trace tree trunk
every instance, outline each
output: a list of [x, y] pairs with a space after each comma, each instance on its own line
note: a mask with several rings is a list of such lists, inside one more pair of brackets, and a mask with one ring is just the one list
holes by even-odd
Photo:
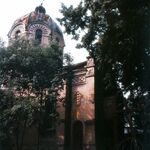
[[[103, 98], [102, 87], [101, 74], [100, 74], [98, 69], [96, 68], [98, 67], [95, 67], [95, 136], [96, 150], [106, 150], [105, 135], [105, 126], [104, 119], [103, 102]], [[96, 63], [95, 65], [96, 66]]]
[[40, 130], [40, 126], [39, 128], [40, 125], [38, 123], [38, 128], [37, 132], [38, 132], [37, 145], [37, 150], [40, 150], [40, 132], [39, 134]]
[[71, 144], [72, 146], [72, 129], [71, 131], [72, 127], [72, 75], [73, 77], [72, 73], [71, 66], [69, 66], [67, 74], [68, 74], [67, 80], [66, 91], [65, 109], [65, 124], [64, 137], [65, 135], [64, 140], [64, 150], [70, 150], [72, 149]]
[[23, 125], [23, 129], [21, 139], [20, 150], [24, 149], [23, 148], [24, 137], [26, 128], [27, 118], [26, 118]]
[[96, 61], [95, 63], [95, 96], [95, 134], [96, 150], [114, 150], [115, 148], [113, 136], [114, 136], [113, 130], [113, 122], [112, 120], [108, 120], [107, 121], [105, 112], [107, 112], [107, 110], [104, 110], [105, 95], [104, 94], [104, 88], [102, 80], [103, 78], [103, 71], [98, 69], [97, 66]]
[[149, 150], [150, 148], [150, 98], [148, 98], [145, 100], [145, 104], [144, 117], [144, 137], [143, 146], [143, 150]]

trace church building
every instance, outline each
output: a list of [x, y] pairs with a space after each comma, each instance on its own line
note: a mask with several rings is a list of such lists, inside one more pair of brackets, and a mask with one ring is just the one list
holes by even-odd
[[[72, 65], [71, 68], [71, 73], [72, 75], [70, 81], [70, 87], [68, 84], [68, 78], [64, 83], [64, 88], [61, 92], [61, 96], [58, 100], [57, 105], [58, 105], [57, 110], [59, 114], [60, 118], [60, 122], [57, 126], [55, 137], [57, 142], [57, 150], [63, 150], [64, 145], [66, 136], [66, 125], [68, 117], [67, 113], [69, 113], [70, 119], [70, 131], [71, 135], [70, 139], [72, 147], [72, 150], [95, 150], [94, 115], [94, 63], [92, 58], [88, 57], [87, 61]], [[15, 40], [19, 38], [23, 38], [29, 41], [35, 41], [39, 44], [45, 47], [54, 42], [55, 42], [63, 49], [65, 45], [65, 40], [64, 42], [63, 34], [60, 28], [49, 15], [47, 15], [44, 7], [42, 5], [35, 7], [35, 11], [29, 13], [17, 19], [12, 26], [8, 34], [9, 45], [11, 45]], [[70, 111], [66, 110], [67, 108], [67, 102], [64, 101], [70, 101]], [[45, 149], [44, 147], [40, 150], [52, 150], [51, 148]], [[68, 95], [68, 91], [71, 92], [69, 97]], [[31, 148], [26, 148], [29, 150]]]

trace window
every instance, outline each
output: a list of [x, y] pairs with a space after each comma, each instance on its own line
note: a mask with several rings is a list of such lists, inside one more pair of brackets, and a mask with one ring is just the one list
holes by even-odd
[[40, 44], [42, 40], [42, 30], [41, 29], [37, 29], [35, 33], [35, 40]]
[[59, 43], [59, 39], [60, 38], [56, 37], [56, 42]]
[[15, 38], [17, 39], [20, 35], [21, 34], [20, 30], [17, 30], [15, 34]]

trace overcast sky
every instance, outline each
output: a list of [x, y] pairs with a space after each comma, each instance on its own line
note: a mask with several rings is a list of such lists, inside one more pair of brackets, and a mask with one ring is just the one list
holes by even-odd
[[[7, 42], [7, 35], [14, 21], [18, 18], [33, 11], [34, 11], [35, 7], [41, 4], [42, 0], [2, 0], [0, 6], [1, 4], [0, 13], [0, 23], [1, 21], [0, 30], [0, 36], [3, 40]], [[73, 5], [75, 6], [76, 5], [81, 1], [79, 0], [44, 0], [43, 5], [45, 7], [46, 11], [47, 14], [51, 16], [55, 21], [56, 19], [57, 18], [62, 16], [62, 15], [59, 11], [61, 7], [61, 3], [63, 2], [64, 4], [68, 6], [72, 4]], [[74, 63], [77, 63], [86, 60], [86, 58], [88, 54], [86, 50], [80, 50], [75, 48], [76, 42], [73, 40], [71, 40], [71, 36], [64, 34], [65, 43], [66, 45], [64, 50], [67, 52], [71, 53], [74, 59]], [[62, 28], [56, 20], [57, 23], [63, 31], [63, 26]]]

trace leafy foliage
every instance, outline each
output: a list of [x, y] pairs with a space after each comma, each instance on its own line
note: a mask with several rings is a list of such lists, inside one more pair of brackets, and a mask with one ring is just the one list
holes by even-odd
[[[148, 80], [150, 70], [148, 66], [150, 65], [149, 58], [149, 17], [149, 4], [147, 0], [141, 1], [142, 0], [135, 1], [131, 1], [127, 0], [119, 1], [111, 0], [107, 1], [105, 0], [101, 2], [95, 1], [85, 0], [87, 1], [81, 1], [79, 5], [75, 9], [71, 5], [68, 9], [63, 3], [62, 7], [61, 12], [64, 16], [63, 18], [59, 19], [60, 23], [64, 25], [67, 33], [73, 35], [73, 38], [79, 37], [81, 31], [84, 32], [79, 47], [85, 47], [96, 60], [99, 64], [98, 63], [97, 67], [105, 67], [104, 71], [108, 73], [110, 68], [109, 76], [111, 77], [113, 72], [115, 78], [113, 78], [121, 84], [123, 89], [126, 92], [132, 88], [134, 89], [140, 86], [144, 89], [148, 89], [150, 82], [144, 83]], [[109, 78], [106, 73], [106, 78]]]
[[40, 133], [44, 133], [47, 128], [55, 128], [54, 121], [58, 117], [56, 110], [56, 100], [58, 95], [58, 91], [62, 88], [62, 73], [63, 69], [62, 62], [62, 50], [57, 46], [52, 44], [50, 47], [45, 48], [26, 42], [28, 41], [20, 40], [7, 48], [1, 48], [0, 53], [0, 83], [1, 87], [0, 92], [0, 128], [2, 129], [0, 135], [1, 139], [5, 139], [6, 136], [7, 139], [13, 135], [16, 139], [17, 143], [17, 150], [21, 150], [22, 148], [23, 141], [25, 129], [33, 124], [37, 124]]
[[[149, 18], [150, 16], [150, 5], [149, 0], [93, 0], [95, 1], [87, 0], [82, 0], [76, 8], [72, 6], [67, 8], [63, 3], [61, 11], [64, 17], [60, 19], [58, 19], [62, 25], [64, 25], [67, 33], [72, 35], [74, 39], [81, 39], [81, 43], [76, 47], [80, 48], [83, 47], [87, 49], [92, 57], [94, 58], [96, 67], [96, 77], [102, 78], [96, 84], [96, 88], [100, 90], [95, 92], [97, 97], [96, 100], [96, 113], [102, 111], [97, 111], [101, 108], [99, 102], [97, 102], [100, 98], [110, 96], [115, 94], [119, 92], [124, 96], [128, 94], [126, 102], [129, 107], [128, 112], [126, 108], [126, 110], [134, 119], [136, 126], [143, 129], [143, 122], [141, 119], [143, 108], [143, 104], [146, 103], [146, 107], [148, 102], [147, 100], [150, 94], [150, 84], [149, 80], [150, 74], [150, 22]], [[96, 94], [100, 91], [104, 91], [100, 94]]]

